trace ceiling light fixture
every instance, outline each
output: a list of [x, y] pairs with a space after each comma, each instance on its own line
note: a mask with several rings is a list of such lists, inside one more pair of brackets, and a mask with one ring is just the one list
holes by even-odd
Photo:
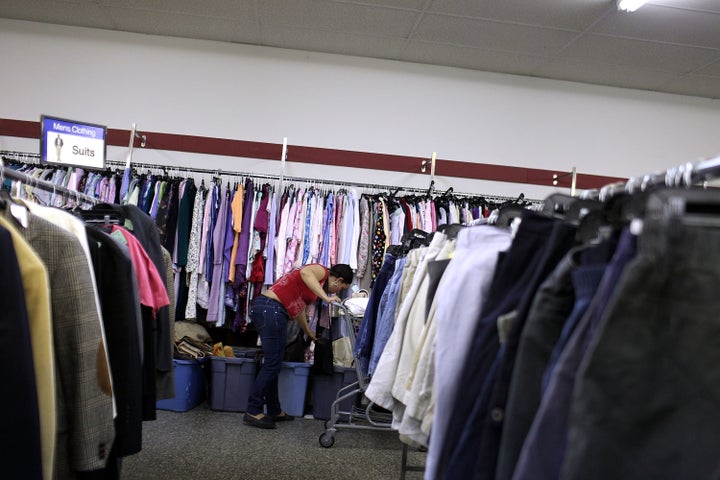
[[633, 12], [645, 4], [649, 0], [618, 0], [617, 5], [618, 10], [628, 12]]

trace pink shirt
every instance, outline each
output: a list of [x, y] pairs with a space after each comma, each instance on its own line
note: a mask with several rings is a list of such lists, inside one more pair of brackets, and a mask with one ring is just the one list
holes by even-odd
[[141, 304], [151, 308], [154, 317], [160, 308], [169, 305], [170, 301], [162, 279], [152, 261], [137, 239], [127, 230], [114, 224], [112, 229], [112, 233], [119, 232], [126, 241], [134, 268], [136, 276]]

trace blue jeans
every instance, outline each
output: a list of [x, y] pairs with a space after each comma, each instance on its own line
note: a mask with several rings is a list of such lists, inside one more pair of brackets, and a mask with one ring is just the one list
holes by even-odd
[[379, 306], [389, 281], [391, 278], [395, 269], [395, 265], [396, 257], [390, 254], [385, 254], [384, 261], [377, 276], [368, 301], [368, 305], [359, 329], [355, 346], [355, 354], [360, 361], [362, 372], [368, 373], [368, 364], [375, 339], [375, 332], [379, 310]]
[[248, 399], [247, 412], [252, 415], [257, 415], [263, 412], [263, 406], [267, 407], [267, 415], [272, 416], [278, 415], [282, 412], [278, 396], [278, 377], [282, 364], [286, 344], [288, 313], [280, 303], [263, 295], [259, 295], [253, 302], [250, 312], [250, 317], [261, 339], [264, 358], [260, 370], [256, 376], [252, 390]]

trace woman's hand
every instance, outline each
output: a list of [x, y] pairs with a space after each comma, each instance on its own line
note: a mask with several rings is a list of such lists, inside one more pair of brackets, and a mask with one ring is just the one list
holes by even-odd
[[327, 299], [325, 300], [327, 303], [331, 303], [335, 302], [336, 303], [340, 303], [341, 301], [341, 300], [338, 296], [334, 294], [329, 294], [331, 295], [327, 295]]
[[308, 324], [306, 315], [306, 311], [303, 309], [295, 320], [297, 321], [305, 335], [312, 340], [316, 340], [316, 336], [314, 332], [310, 329]]

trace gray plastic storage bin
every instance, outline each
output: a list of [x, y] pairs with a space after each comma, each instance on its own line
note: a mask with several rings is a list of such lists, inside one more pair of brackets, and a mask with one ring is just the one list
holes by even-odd
[[[313, 418], [326, 420], [330, 419], [330, 412], [331, 406], [337, 397], [337, 394], [340, 389], [357, 381], [357, 373], [355, 368], [334, 366], [334, 374], [330, 375], [318, 374], [313, 371], [312, 380], [313, 386], [312, 390], [313, 396]], [[345, 412], [349, 412], [356, 403], [358, 398], [357, 394], [340, 402], [340, 411]], [[345, 420], [347, 416], [343, 415], [340, 419]]]
[[251, 358], [213, 357], [211, 357], [211, 371], [209, 404], [211, 409], [222, 411], [243, 412], [247, 411], [247, 403], [249, 394], [252, 388], [258, 367], [258, 359]]

